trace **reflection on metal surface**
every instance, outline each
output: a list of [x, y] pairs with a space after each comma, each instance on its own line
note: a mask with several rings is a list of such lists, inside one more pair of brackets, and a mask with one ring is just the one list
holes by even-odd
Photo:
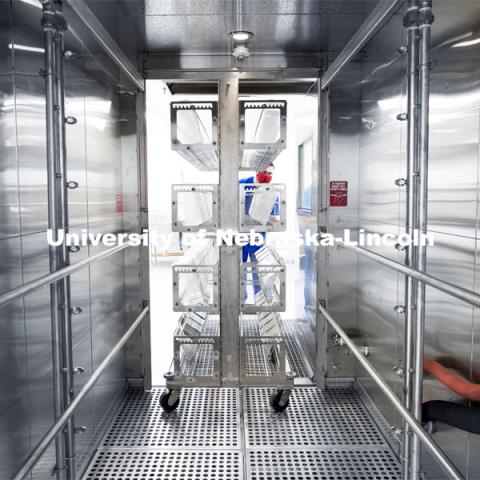
[[[1, 220], [0, 235], [3, 255], [1, 294], [48, 273], [45, 149], [45, 113], [44, 80], [37, 74], [43, 65], [40, 11], [34, 0], [3, 4], [0, 19], [0, 39], [3, 46], [0, 62], [0, 108], [2, 121], [0, 125], [1, 189], [0, 214]], [[77, 117], [77, 123], [67, 127], [68, 180], [78, 182], [78, 189], [69, 190], [71, 231], [86, 227], [93, 231], [122, 231], [124, 214], [116, 212], [115, 194], [124, 190], [122, 171], [137, 165], [135, 149], [121, 151], [120, 145], [135, 144], [135, 117], [129, 117], [129, 127], [118, 122], [120, 107], [112, 80], [101, 71], [80, 43], [67, 33], [68, 47], [78, 54], [66, 62], [66, 115]], [[1, 339], [15, 348], [1, 349], [8, 355], [1, 363], [10, 367], [0, 372], [1, 384], [9, 386], [3, 398], [0, 426], [0, 478], [9, 478], [53, 422], [51, 393], [52, 389], [50, 325], [48, 299], [43, 289], [2, 308]], [[117, 257], [96, 268], [72, 275], [73, 304], [82, 308], [73, 323], [73, 353], [75, 365], [85, 367], [85, 373], [75, 376], [75, 390], [79, 390], [88, 379], [98, 359], [102, 358], [123, 327], [126, 316], [136, 314], [125, 312], [126, 299], [138, 286], [138, 276], [133, 275], [124, 284], [124, 256], [121, 252]], [[106, 375], [85, 400], [77, 412], [77, 423], [87, 427], [86, 433], [76, 436], [78, 472], [82, 472], [90, 458], [92, 446], [102, 433], [112, 404], [124, 388], [125, 364], [122, 357], [109, 368]], [[33, 471], [33, 479], [50, 478], [55, 456], [50, 448]], [[92, 246], [70, 255], [72, 264], [97, 252]], [[33, 47], [27, 51], [22, 46]], [[123, 134], [130, 128], [130, 135]]]

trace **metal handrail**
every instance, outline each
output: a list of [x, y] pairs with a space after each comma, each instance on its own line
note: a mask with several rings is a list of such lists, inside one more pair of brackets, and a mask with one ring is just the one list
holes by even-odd
[[462, 475], [430, 436], [425, 431], [422, 426], [415, 418], [412, 414], [403, 404], [386, 382], [346, 333], [325, 309], [322, 305], [319, 305], [319, 309], [323, 316], [343, 340], [345, 344], [377, 384], [390, 401], [394, 407], [408, 424], [412, 430], [425, 445], [440, 464], [449, 477], [455, 480], [465, 480]]
[[87, 258], [76, 263], [48, 274], [26, 283], [10, 291], [0, 295], [0, 307], [17, 299], [25, 296], [45, 286], [61, 280], [71, 274], [122, 250], [130, 246], [127, 242], [126, 244], [118, 245], [107, 250]]
[[335, 240], [341, 247], [352, 250], [398, 272], [411, 277], [432, 287], [466, 302], [472, 305], [480, 306], [480, 295], [472, 291], [442, 280], [438, 278], [390, 259], [386, 257], [361, 247], [353, 245], [349, 245], [337, 238]]
[[147, 305], [140, 314], [94, 372], [90, 378], [72, 401], [69, 406], [55, 424], [50, 428], [24, 462], [14, 476], [12, 480], [21, 480], [26, 476], [39, 460], [49, 445], [60, 431], [79, 405], [82, 400], [88, 393], [114, 358], [149, 312], [150, 308]]

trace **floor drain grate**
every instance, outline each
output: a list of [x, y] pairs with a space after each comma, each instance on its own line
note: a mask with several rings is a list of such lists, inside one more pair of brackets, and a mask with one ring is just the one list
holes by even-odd
[[280, 414], [272, 412], [268, 405], [270, 390], [249, 388], [244, 390], [244, 403], [246, 430], [246, 441], [248, 447], [302, 446], [347, 446], [354, 445], [358, 446], [385, 445], [385, 441], [367, 412], [359, 400], [355, 392], [349, 389], [334, 389], [323, 392], [313, 387], [299, 387], [294, 389], [290, 398], [290, 405], [286, 411]]
[[240, 444], [240, 438], [238, 402], [238, 390], [231, 388], [214, 389], [210, 388], [193, 388], [182, 390], [180, 404], [176, 411], [166, 414], [161, 407], [159, 400], [162, 389], [155, 389], [150, 392], [145, 392], [141, 389], [130, 389], [103, 441], [103, 447], [133, 447], [138, 448], [153, 447], [176, 448], [237, 448]]
[[400, 479], [400, 469], [397, 461], [393, 454], [387, 449], [381, 450], [293, 450], [289, 451], [283, 450], [270, 451], [266, 450], [253, 450], [248, 452], [248, 480], [396, 480]]
[[171, 480], [186, 479], [205, 480], [237, 480], [243, 479], [241, 451], [183, 451], [179, 450], [169, 451], [133, 450], [135, 451], [111, 450], [109, 451], [100, 451], [96, 456], [84, 478], [86, 480], [125, 480], [140, 479]]

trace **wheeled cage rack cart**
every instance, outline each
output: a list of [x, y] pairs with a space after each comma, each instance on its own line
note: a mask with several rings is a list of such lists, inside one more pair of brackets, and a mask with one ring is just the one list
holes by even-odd
[[[296, 374], [290, 370], [286, 345], [279, 312], [285, 311], [286, 268], [283, 261], [272, 247], [263, 246], [255, 253], [255, 261], [240, 262], [239, 247], [229, 247], [234, 259], [236, 277], [229, 277], [229, 273], [222, 272], [222, 247], [215, 246], [215, 233], [207, 233], [198, 246], [187, 251], [181, 263], [173, 266], [173, 311], [182, 312], [174, 337], [173, 369], [165, 374], [167, 389], [160, 398], [163, 409], [171, 412], [179, 406], [181, 388], [196, 387], [220, 387], [225, 384], [246, 387], [269, 387], [276, 388], [270, 400], [272, 408], [277, 411], [286, 410]], [[237, 215], [234, 230], [238, 232], [257, 232], [286, 231], [286, 190], [283, 184], [238, 184], [238, 171], [258, 171], [272, 163], [286, 145], [287, 104], [284, 100], [266, 101], [238, 100], [238, 94], [228, 99], [229, 104], [236, 102], [235, 115], [238, 134], [238, 161], [230, 179], [230, 185], [234, 182], [239, 195], [229, 192]], [[205, 102], [171, 102], [171, 147], [199, 170], [225, 170], [222, 145], [222, 116], [219, 101]], [[227, 226], [222, 220], [222, 194], [224, 177], [220, 174], [220, 185], [202, 185], [194, 184], [172, 185], [172, 232], [216, 232], [218, 228]], [[235, 309], [238, 314], [231, 317], [231, 323], [237, 323], [238, 327], [222, 333], [224, 326], [221, 297], [232, 287], [224, 283], [233, 279], [237, 288]], [[227, 357], [232, 357], [232, 352], [225, 349], [225, 340], [238, 349], [233, 356], [238, 363], [238, 377], [226, 376], [222, 369]]]

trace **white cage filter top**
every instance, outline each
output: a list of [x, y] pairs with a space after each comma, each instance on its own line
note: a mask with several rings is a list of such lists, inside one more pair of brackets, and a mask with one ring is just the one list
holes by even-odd
[[178, 218], [177, 219], [180, 225], [184, 226], [197, 227], [212, 220], [213, 214], [213, 202], [212, 191], [207, 191], [198, 190], [192, 191], [178, 192], [177, 197]]
[[249, 214], [250, 218], [262, 226], [266, 226], [270, 218], [275, 205], [279, 198], [279, 193], [265, 186], [258, 186], [253, 190], [246, 190], [245, 195], [251, 195], [252, 198], [249, 210]]

